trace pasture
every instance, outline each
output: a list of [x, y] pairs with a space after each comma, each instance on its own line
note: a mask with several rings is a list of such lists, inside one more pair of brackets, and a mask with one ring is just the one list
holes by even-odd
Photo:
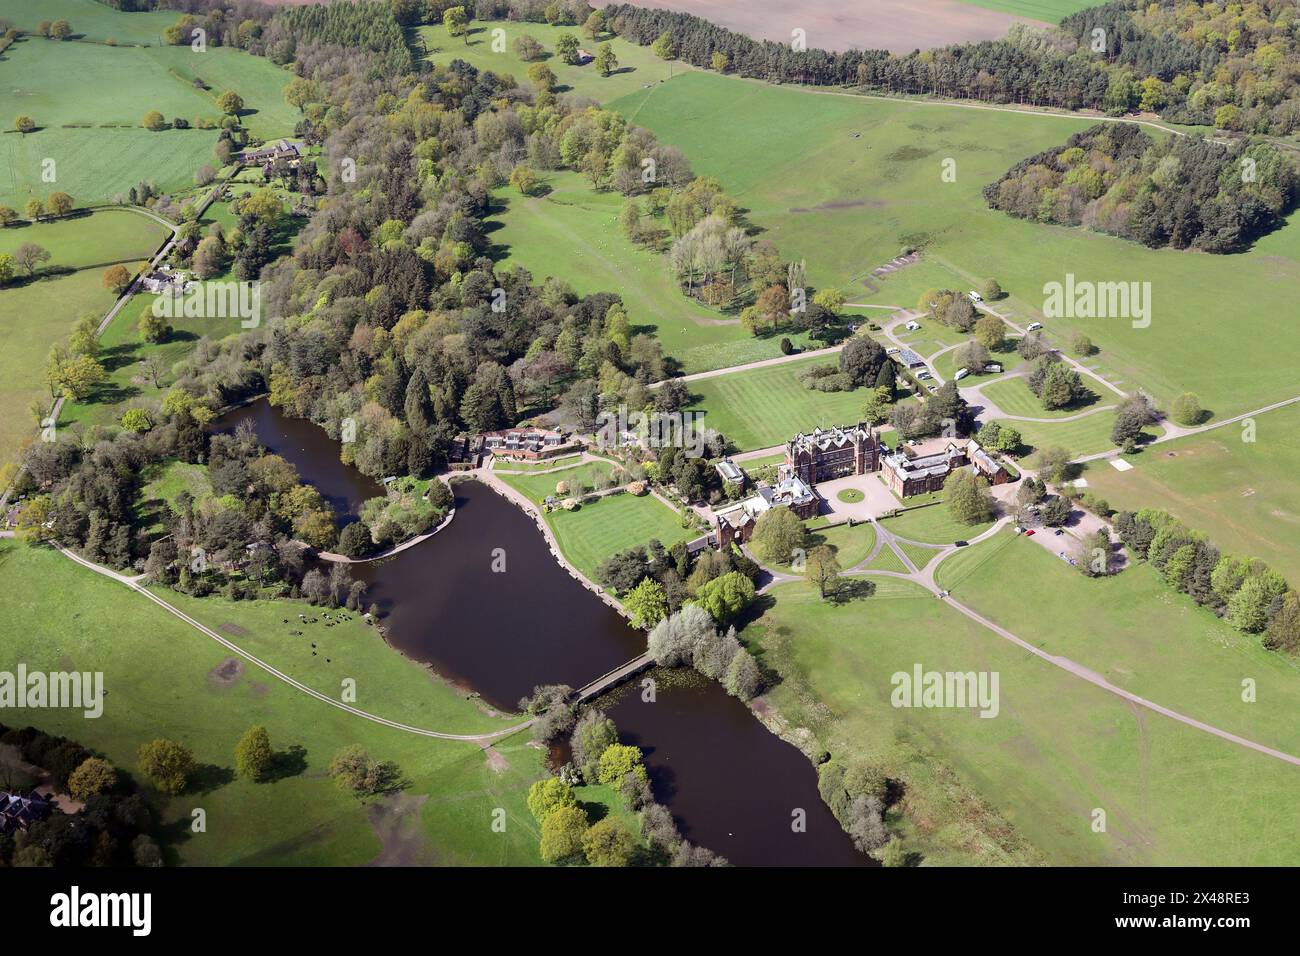
[[122, 43], [143, 44], [158, 44], [165, 29], [175, 23], [181, 14], [176, 11], [122, 13], [96, 0], [40, 0], [39, 4], [26, 0], [0, 0], [0, 17], [8, 20], [21, 29], [33, 31], [41, 20], [67, 20], [73, 29], [73, 37], [101, 43], [110, 40]]
[[[152, 132], [142, 128], [80, 129], [45, 128], [25, 136], [14, 133], [0, 134], [0, 203], [21, 211], [28, 198], [45, 199], [54, 189], [69, 193], [78, 207], [124, 201], [132, 187], [145, 180], [166, 193], [192, 185], [195, 171], [204, 164], [217, 165], [212, 150], [217, 136], [213, 131], [195, 130]], [[41, 177], [45, 159], [54, 160], [57, 182], [45, 183]]]
[[822, 392], [807, 388], [798, 378], [801, 372], [818, 365], [836, 365], [837, 355], [812, 357], [775, 365], [729, 373], [687, 383], [693, 397], [687, 410], [703, 413], [704, 426], [719, 430], [739, 452], [780, 445], [799, 432], [808, 432], [815, 428], [856, 423], [862, 415], [868, 391], [862, 388], [844, 392]]
[[1300, 469], [1300, 405], [1293, 405], [1257, 416], [1255, 442], [1243, 441], [1242, 425], [1233, 425], [1155, 446], [1128, 458], [1134, 469], [1121, 473], [1103, 462], [1092, 463], [1085, 472], [1091, 488], [1118, 509], [1157, 507], [1167, 510], [1193, 528], [1203, 531], [1223, 550], [1263, 558], [1295, 585], [1300, 585], [1300, 505], [1294, 488]]
[[[441, 65], [460, 59], [480, 70], [512, 76], [523, 85], [527, 85], [527, 70], [533, 64], [521, 60], [515, 51], [514, 42], [520, 35], [529, 34], [540, 43], [545, 52], [541, 60], [557, 77], [556, 93], [576, 93], [603, 103], [692, 70], [688, 63], [662, 61], [647, 48], [609, 35], [593, 42], [578, 26], [553, 26], [543, 23], [488, 22], [474, 21], [466, 38], [452, 38], [441, 25], [418, 27], [417, 34], [426, 51], [428, 61]], [[582, 48], [594, 55], [603, 42], [611, 43], [620, 65], [609, 77], [602, 77], [593, 62], [581, 66], [565, 64], [554, 52], [557, 38], [566, 32], [578, 37]], [[493, 50], [496, 30], [502, 31], [503, 47]]]
[[[837, 605], [820, 600], [806, 585], [782, 584], [770, 592], [775, 602], [742, 636], [783, 679], [767, 696], [791, 725], [810, 728], [834, 757], [872, 761], [906, 787], [906, 815], [899, 819], [905, 839], [932, 864], [1033, 864], [1040, 854], [1057, 865], [1294, 864], [1300, 817], [1288, 795], [1294, 788], [1294, 768], [1154, 714], [1130, 709], [1123, 701], [1025, 652], [957, 613], [914, 585], [877, 578], [876, 595]], [[925, 670], [999, 673], [999, 710], [995, 719], [982, 719], [973, 708], [898, 708], [891, 704], [891, 675], [919, 666]], [[1233, 779], [1212, 814], [1205, 811], [1205, 786], [1212, 779]], [[1107, 810], [1107, 833], [1093, 833], [1090, 814], [1096, 806]], [[1005, 591], [1006, 566], [998, 576], [1005, 603], [1017, 602], [1027, 590]], [[1079, 628], [1093, 642], [1101, 636], [1101, 626], [1086, 623]], [[1023, 543], [1050, 565], [1054, 560], [1029, 542]], [[1089, 584], [1069, 568], [1048, 569]], [[1196, 671], [1181, 665], [1172, 669], [1188, 678]], [[1228, 686], [1223, 701], [1240, 697]]]
[[[1293, 718], [1300, 701], [1300, 686], [1293, 661], [1261, 647], [1258, 635], [1240, 633], [1183, 595], [1166, 587], [1157, 570], [1142, 562], [1110, 577], [1088, 579], [1036, 542], [1008, 534], [1012, 541], [950, 588], [954, 596], [1015, 633], [1032, 638], [1036, 646], [1083, 664], [1122, 688], [1245, 737], [1293, 754], [1300, 754], [1300, 731]], [[1258, 702], [1243, 702], [1241, 688], [1245, 675], [1257, 681]], [[1025, 595], [1051, 595], [1050, 610]], [[986, 544], [1003, 544], [1004, 536]]]
[[[698, 71], [614, 102], [613, 107], [687, 153], [697, 173], [716, 176], [788, 258], [805, 258], [813, 286], [842, 288], [853, 302], [901, 304], [913, 270], [932, 262], [965, 283], [994, 276], [1011, 297], [998, 307], [1025, 321], [1043, 319], [1044, 285], [1073, 273], [1078, 280], [1151, 282], [1151, 323], [1138, 329], [1127, 319], [1051, 318], [1049, 339], [1061, 346], [1078, 330], [1097, 343], [1122, 389], [1145, 388], [1163, 405], [1194, 381], [1205, 406], [1218, 416], [1237, 413], [1297, 394], [1292, 369], [1277, 357], [1300, 350], [1300, 328], [1290, 321], [1292, 290], [1300, 283], [1300, 214], [1243, 255], [1217, 256], [1169, 249], [1155, 250], [1102, 234], [1017, 220], [987, 209], [981, 190], [1017, 162], [1092, 124], [1086, 119], [928, 102], [874, 99], [849, 93], [776, 87]], [[921, 246], [925, 258], [872, 291], [863, 282], [873, 268], [892, 259], [905, 244]]]
[[[524, 803], [528, 783], [542, 775], [541, 758], [520, 734], [494, 745], [508, 766], [493, 771], [475, 744], [426, 739], [384, 727], [327, 705], [289, 687], [250, 664], [225, 667], [230, 652], [141, 597], [53, 552], [0, 540], [0, 562], [7, 584], [0, 596], [0, 634], [7, 649], [34, 669], [76, 668], [104, 672], [107, 695], [103, 717], [88, 721], [75, 711], [16, 712], [6, 723], [31, 723], [78, 740], [128, 772], [135, 772], [137, 747], [158, 736], [179, 740], [192, 748], [201, 767], [203, 803], [210, 820], [206, 835], [187, 833], [196, 790], [174, 798], [149, 791], [167, 831], [187, 834], [171, 843], [175, 862], [193, 865], [360, 865], [376, 858], [383, 848], [366, 804], [345, 793], [324, 774], [334, 754], [345, 744], [359, 743], [376, 759], [394, 761], [409, 782], [404, 798], [424, 804], [413, 839], [429, 864], [539, 865], [536, 826]], [[334, 697], [344, 675], [358, 676], [358, 707], [389, 717], [448, 732], [475, 732], [509, 725], [508, 718], [489, 718], [471, 701], [388, 648], [376, 631], [354, 620], [326, 630], [318, 609], [290, 601], [228, 602], [220, 598], [193, 599], [167, 591], [166, 597], [200, 620], [308, 684]], [[240, 735], [255, 723], [267, 727], [282, 770], [273, 782], [255, 783], [233, 776], [233, 748]], [[507, 810], [506, 833], [493, 833], [489, 824], [494, 807]], [[314, 625], [297, 621], [299, 610], [318, 620]], [[311, 641], [326, 651], [311, 657]]]
[[[137, 293], [123, 308], [102, 335], [100, 360], [108, 374], [104, 382], [97, 386], [84, 402], [65, 402], [58, 427], [66, 427], [74, 424], [105, 425], [116, 423], [129, 407], [137, 406], [152, 410], [158, 410], [164, 392], [174, 380], [173, 366], [188, 356], [200, 339], [206, 337], [217, 339], [240, 332], [239, 320], [234, 318], [183, 318], [172, 320], [173, 330], [163, 342], [146, 343], [139, 337], [138, 324], [142, 312], [152, 307], [156, 297], [149, 293]], [[159, 370], [157, 387], [143, 364], [147, 359], [155, 362]]]
[[149, 257], [168, 234], [164, 227], [145, 216], [118, 210], [103, 210], [90, 215], [0, 230], [0, 252], [12, 252], [20, 243], [35, 242], [50, 250], [52, 258], [46, 269], [68, 270], [45, 274], [0, 289], [0, 332], [7, 346], [0, 352], [0, 463], [12, 459], [25, 439], [36, 436], [37, 420], [27, 411], [30, 403], [38, 399], [49, 404], [49, 394], [44, 377], [45, 359], [52, 345], [65, 342], [74, 325], [83, 315], [93, 315], [97, 320], [112, 307], [116, 295], [102, 286], [102, 271], [117, 261], [131, 269]]
[[988, 10], [996, 11], [1038, 21], [1056, 24], [1068, 16], [1088, 8], [1101, 5], [1100, 0], [958, 0], [962, 3]]
[[[494, 211], [489, 233], [495, 255], [526, 267], [538, 282], [552, 276], [567, 281], [580, 296], [604, 290], [621, 295], [634, 331], [656, 334], [666, 355], [678, 361], [688, 374], [779, 356], [781, 333], [756, 337], [743, 330], [738, 318], [706, 307], [680, 292], [664, 254], [625, 239], [616, 221], [625, 198], [615, 191], [596, 193], [578, 173], [560, 172], [546, 175], [547, 194], [529, 198], [508, 187], [494, 193]], [[789, 334], [793, 342], [807, 344], [807, 335]]]

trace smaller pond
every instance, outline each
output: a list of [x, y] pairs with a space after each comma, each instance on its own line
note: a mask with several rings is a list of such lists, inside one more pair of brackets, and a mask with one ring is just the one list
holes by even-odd
[[320, 427], [308, 420], [292, 418], [263, 399], [237, 408], [216, 419], [211, 426], [212, 431], [231, 433], [244, 421], [251, 423], [260, 442], [272, 452], [287, 460], [297, 468], [302, 480], [315, 486], [343, 520], [359, 517], [361, 504], [367, 499], [384, 495], [383, 485], [341, 461], [338, 456], [339, 444], [331, 440]]

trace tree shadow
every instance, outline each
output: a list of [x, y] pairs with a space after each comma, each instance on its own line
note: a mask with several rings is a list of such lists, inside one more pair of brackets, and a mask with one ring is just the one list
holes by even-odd
[[299, 776], [307, 770], [306, 749], [300, 745], [293, 745], [283, 751], [278, 751], [273, 754], [271, 762], [264, 776], [265, 781], [274, 782]]
[[825, 599], [834, 605], [841, 606], [856, 600], [864, 599], [873, 596], [876, 590], [876, 582], [860, 577], [853, 578], [841, 578], [838, 587]]
[[191, 775], [187, 792], [191, 792], [205, 795], [231, 783], [235, 780], [235, 774], [233, 768], [220, 766], [213, 764], [202, 764], [195, 769]]

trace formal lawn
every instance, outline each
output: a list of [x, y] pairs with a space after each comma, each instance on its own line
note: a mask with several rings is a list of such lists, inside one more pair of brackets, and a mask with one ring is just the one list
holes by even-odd
[[[521, 60], [514, 50], [514, 40], [525, 33], [539, 41], [545, 51], [543, 61], [557, 77], [556, 93], [574, 93], [603, 103], [693, 70], [690, 65], [677, 61], [668, 62], [661, 60], [645, 47], [617, 38], [606, 37], [594, 42], [577, 26], [552, 27], [544, 23], [517, 23], [501, 21], [475, 21], [467, 38], [450, 37], [442, 26], [421, 26], [417, 32], [427, 51], [429, 61], [444, 65], [458, 58], [479, 69], [512, 76], [522, 84], [527, 85], [527, 70], [532, 64]], [[610, 41], [620, 64], [617, 71], [603, 78], [593, 63], [580, 66], [566, 64], [554, 54], [556, 41], [564, 32], [577, 36], [583, 48], [594, 54], [601, 43]], [[494, 46], [499, 28], [501, 40]]]
[[[787, 258], [806, 259], [811, 285], [842, 288], [854, 302], [914, 305], [902, 292], [921, 286], [914, 269], [946, 270], [948, 287], [964, 288], [993, 275], [1010, 295], [998, 307], [1022, 321], [1046, 321], [1052, 343], [1064, 346], [1073, 332], [1083, 331], [1096, 343], [1122, 389], [1146, 388], [1162, 405], [1193, 383], [1215, 416], [1245, 411], [1297, 394], [1294, 371], [1282, 357], [1300, 352], [1300, 326], [1291, 321], [1293, 289], [1300, 285], [1300, 215], [1241, 255], [1216, 256], [1171, 249], [1155, 250], [1111, 236], [1019, 220], [988, 210], [981, 190], [1016, 163], [1090, 125], [1089, 120], [1019, 112], [1004, 113], [924, 102], [873, 100], [842, 93], [777, 87], [699, 71], [617, 100], [612, 106], [686, 152], [698, 174], [716, 175]], [[1067, 272], [1084, 281], [1151, 282], [1151, 323], [1142, 329], [1123, 319], [1049, 319], [1042, 316], [1045, 283], [1064, 282]], [[895, 257], [905, 244], [924, 247], [922, 264], [902, 270], [873, 293], [862, 283], [871, 270]], [[943, 181], [944, 160], [955, 161], [956, 180]], [[943, 278], [932, 270], [926, 281]]]
[[[1101, 396], [1091, 389], [1083, 400], [1067, 408], [1046, 410], [1040, 399], [1033, 394], [1028, 385], [1028, 379], [1021, 375], [991, 382], [981, 388], [984, 394], [1009, 416], [1021, 416], [1031, 418], [1067, 418], [1096, 407], [1109, 404], [1115, 404], [1121, 399], [1113, 393]], [[1101, 385], [1085, 380], [1085, 386]]]
[[578, 464], [581, 460], [581, 456], [574, 455], [557, 458], [545, 459], [536, 461], [514, 460], [503, 458], [494, 458], [492, 464], [492, 470], [504, 472], [523, 472], [527, 473], [548, 470], [554, 468], [561, 468]]
[[[806, 553], [822, 545], [829, 546], [834, 552], [841, 570], [848, 570], [865, 560], [875, 545], [876, 537], [874, 526], [869, 523], [858, 523], [851, 527], [846, 524], [827, 526], [810, 521], [808, 534], [804, 548]], [[774, 565], [784, 573], [797, 574], [805, 573], [804, 568], [796, 572], [789, 563]]]
[[837, 356], [813, 357], [777, 365], [728, 373], [688, 383], [693, 398], [689, 410], [704, 413], [703, 423], [708, 427], [718, 429], [739, 452], [782, 444], [799, 432], [809, 432], [815, 427], [826, 427], [855, 423], [861, 418], [868, 390], [858, 389], [846, 392], [822, 392], [807, 388], [799, 378], [801, 372], [818, 365], [835, 365]]
[[[203, 789], [173, 798], [151, 793], [174, 840], [168, 849], [179, 863], [203, 865], [358, 865], [377, 858], [383, 847], [369, 816], [382, 811], [341, 792], [324, 774], [331, 758], [343, 746], [358, 742], [377, 758], [395, 761], [409, 783], [402, 799], [420, 810], [419, 825], [403, 833], [429, 863], [537, 865], [537, 829], [523, 801], [528, 783], [541, 776], [541, 756], [520, 734], [496, 745], [508, 767], [492, 771], [477, 745], [424, 738], [383, 727], [310, 698], [250, 664], [231, 680], [218, 671], [230, 652], [141, 597], [53, 552], [0, 541], [0, 564], [6, 586], [0, 592], [0, 634], [11, 658], [39, 670], [75, 668], [103, 672], [106, 692], [104, 716], [88, 722], [77, 712], [51, 709], [11, 713], [5, 720], [71, 736], [133, 773], [137, 748], [160, 735], [187, 743], [205, 768]], [[320, 613], [296, 602], [248, 603], [169, 596], [201, 621], [331, 696], [341, 693], [343, 677], [356, 678], [359, 707], [393, 718], [421, 719], [437, 730], [466, 733], [504, 724], [384, 645], [378, 634], [354, 620], [326, 630], [324, 622], [299, 626], [307, 635], [291, 636], [281, 619]], [[257, 785], [233, 776], [233, 745], [253, 724], [266, 725], [276, 751], [284, 755], [285, 777]], [[189, 834], [190, 812], [196, 805], [207, 810], [207, 833]], [[492, 833], [491, 820], [496, 807], [506, 811], [506, 833]], [[309, 641], [318, 643], [317, 657], [310, 656]]]
[[[547, 474], [521, 475], [501, 474], [501, 479], [536, 503], [541, 503], [548, 496], [566, 497], [574, 492], [575, 488], [579, 485], [588, 490], [595, 490], [598, 479], [611, 477], [616, 471], [621, 477], [626, 477], [624, 472], [615, 465], [604, 462], [588, 462]], [[561, 481], [568, 484], [569, 491], [563, 494], [557, 492], [557, 486]]]
[[[1075, 457], [1106, 451], [1115, 446], [1109, 437], [1115, 421], [1114, 410], [1099, 409], [1077, 420], [1042, 423], [1006, 419], [1004, 423], [1020, 432], [1026, 455], [1035, 450], [1056, 446], [1065, 448]], [[1033, 462], [1031, 458], [1028, 463], [1032, 468]]]
[[888, 571], [906, 574], [908, 570], [902, 561], [892, 549], [886, 546], [882, 548], [867, 566], [870, 570]]
[[52, 345], [65, 342], [75, 323], [86, 314], [98, 319], [112, 307], [116, 296], [102, 285], [102, 271], [114, 262], [125, 262], [129, 269], [150, 256], [168, 233], [166, 229], [146, 216], [115, 210], [35, 225], [0, 229], [0, 252], [10, 252], [22, 242], [36, 242], [51, 251], [51, 260], [42, 269], [71, 270], [0, 288], [0, 331], [6, 346], [0, 353], [0, 462], [13, 459], [22, 441], [37, 434], [37, 422], [27, 408], [36, 399], [49, 403], [49, 392], [44, 380], [45, 360]]
[[1300, 499], [1295, 488], [1300, 469], [1300, 405], [1292, 405], [1255, 417], [1255, 442], [1244, 441], [1240, 423], [1163, 444], [1128, 458], [1134, 469], [1120, 473], [1103, 461], [1090, 465], [1086, 473], [1091, 489], [1109, 500], [1112, 507], [1133, 510], [1143, 507], [1158, 507], [1173, 513], [1190, 526], [1206, 533], [1221, 549], [1266, 559], [1294, 584], [1300, 585]]
[[[679, 291], [665, 255], [625, 239], [616, 223], [624, 198], [615, 191], [596, 193], [580, 175], [569, 172], [547, 174], [548, 193], [529, 198], [508, 187], [495, 191], [493, 221], [501, 226], [490, 233], [496, 255], [528, 268], [538, 280], [552, 276], [565, 280], [581, 295], [604, 291], [621, 295], [635, 332], [654, 333], [661, 342], [665, 355], [675, 359], [686, 373], [709, 370], [779, 356], [781, 334], [756, 337], [744, 331], [738, 317], [705, 307]], [[801, 347], [808, 344], [806, 335], [788, 336]]]
[[[789, 584], [772, 589], [773, 606], [742, 635], [783, 678], [767, 698], [794, 726], [810, 728], [833, 756], [873, 761], [906, 787], [902, 818], [896, 807], [889, 819], [930, 864], [1022, 864], [1044, 859], [1058, 865], [1151, 864], [1291, 864], [1299, 860], [1300, 810], [1288, 796], [1295, 788], [1294, 768], [1147, 711], [1136, 712], [1119, 699], [1025, 652], [958, 614], [915, 585], [877, 578], [877, 595], [836, 606], [819, 600], [806, 586]], [[984, 720], [974, 710], [893, 707], [891, 675], [925, 670], [999, 673], [998, 717]], [[1218, 789], [1215, 813], [1205, 812], [1206, 780], [1232, 782]], [[1100, 627], [1080, 617], [1080, 641], [1105, 641]], [[1007, 589], [1005, 567], [997, 583], [1007, 602], [1019, 601], [1028, 588]], [[1089, 823], [1095, 807], [1107, 812], [1107, 832], [1094, 834]], [[1223, 700], [1237, 699], [1237, 690], [1228, 687]], [[1178, 671], [1190, 677], [1196, 669], [1179, 665]], [[1040, 603], [1024, 613], [1042, 615]]]
[[920, 508], [914, 508], [893, 517], [882, 519], [882, 526], [897, 536], [925, 543], [940, 544], [950, 544], [958, 540], [968, 540], [984, 532], [992, 523], [968, 525], [953, 519], [945, 502]]
[[680, 515], [652, 495], [637, 497], [627, 494], [615, 494], [598, 499], [571, 512], [558, 510], [545, 516], [566, 558], [589, 578], [595, 581], [595, 572], [600, 563], [614, 554], [632, 547], [643, 546], [652, 539], [658, 539], [666, 548], [680, 540], [689, 540], [699, 535], [695, 530], [682, 528]]

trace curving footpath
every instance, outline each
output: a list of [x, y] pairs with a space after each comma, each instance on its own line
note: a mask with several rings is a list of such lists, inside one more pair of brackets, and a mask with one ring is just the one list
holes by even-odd
[[394, 721], [362, 710], [322, 694], [246, 651], [141, 585], [138, 578], [127, 577], [81, 557], [67, 548], [58, 547], [64, 555], [80, 565], [118, 582], [143, 595], [162, 608], [240, 657], [253, 664], [284, 683], [309, 696], [353, 715], [393, 729], [425, 737], [470, 742], [482, 745], [486, 742], [516, 733], [532, 724], [531, 719], [501, 730], [477, 734], [453, 734], [420, 728]]
[[[1064, 656], [1050, 654], [990, 620], [953, 598], [935, 582], [935, 571], [940, 563], [959, 550], [955, 545], [940, 545], [904, 538], [885, 529], [873, 518], [877, 541], [869, 556], [843, 574], [858, 576], [880, 576], [908, 580], [919, 585], [971, 620], [1042, 660], [1126, 701], [1232, 743], [1299, 767], [1300, 757], [1259, 743], [1193, 718], [1135, 694], [1113, 684], [1096, 672]], [[910, 571], [905, 573], [866, 569], [862, 566], [868, 563], [886, 546], [895, 552]], [[901, 542], [938, 549], [938, 556], [928, 563], [924, 571], [920, 571], [897, 544]], [[771, 577], [759, 590], [794, 581], [805, 581], [803, 577], [776, 571], [758, 562]], [[997, 534], [1012, 518], [1004, 515], [982, 534], [970, 540], [971, 547]]]

